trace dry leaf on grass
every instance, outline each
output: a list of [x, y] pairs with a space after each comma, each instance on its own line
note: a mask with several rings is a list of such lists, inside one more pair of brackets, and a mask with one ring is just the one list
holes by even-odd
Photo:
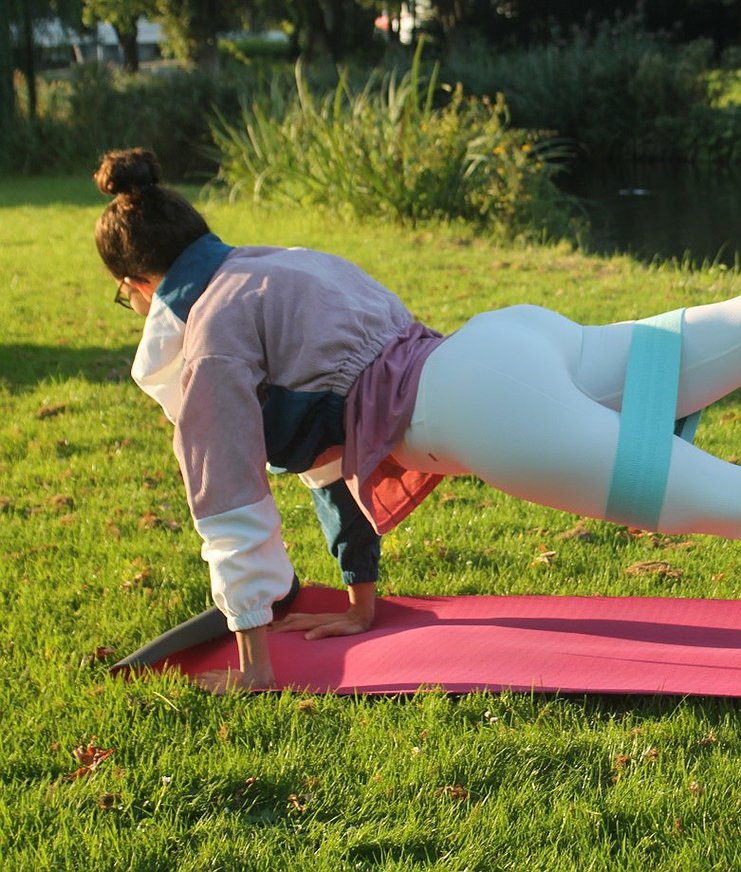
[[139, 527], [143, 529], [154, 529], [162, 527], [173, 532], [179, 532], [181, 529], [181, 525], [173, 519], [165, 520], [159, 516], [152, 512], [146, 512], [139, 518]]
[[532, 565], [539, 564], [551, 565], [553, 562], [553, 558], [556, 556], [557, 552], [553, 550], [548, 550], [546, 545], [542, 544], [539, 546], [540, 552], [533, 560]]
[[105, 792], [100, 795], [97, 802], [97, 806], [104, 811], [111, 811], [117, 808], [120, 808], [122, 799], [120, 794]]
[[96, 737], [93, 735], [86, 746], [79, 746], [72, 751], [72, 755], [77, 762], [81, 764], [79, 768], [73, 772], [65, 776], [64, 781], [73, 781], [91, 774], [99, 765], [114, 753], [114, 749], [100, 749], [95, 745]]
[[560, 541], [568, 541], [574, 539], [585, 541], [592, 541], [594, 538], [593, 534], [588, 530], [582, 522], [578, 522], [574, 527], [557, 535], [556, 539]]
[[460, 785], [449, 785], [436, 790], [436, 795], [441, 796], [445, 796], [460, 801], [468, 800], [469, 794], [467, 789]]
[[667, 561], [643, 561], [635, 563], [625, 569], [625, 573], [631, 575], [653, 574], [665, 578], [672, 578], [677, 579], [681, 578], [683, 574], [682, 570], [671, 566]]
[[291, 793], [287, 798], [287, 805], [288, 809], [297, 811], [301, 813], [305, 812], [307, 803], [306, 798], [295, 793]]
[[112, 518], [106, 518], [105, 525], [108, 532], [116, 541], [120, 541], [121, 537], [121, 533], [119, 528]]
[[36, 414], [37, 419], [44, 419], [57, 416], [64, 413], [67, 408], [65, 404], [59, 404], [55, 405], [42, 405], [38, 410]]

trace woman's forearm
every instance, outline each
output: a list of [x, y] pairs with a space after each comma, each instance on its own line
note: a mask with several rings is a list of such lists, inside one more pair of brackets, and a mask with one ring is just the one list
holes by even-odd
[[362, 582], [354, 584], [348, 586], [348, 596], [351, 609], [360, 621], [367, 621], [366, 629], [372, 625], [375, 609], [375, 582]]
[[240, 672], [249, 673], [258, 678], [266, 679], [268, 684], [273, 681], [273, 673], [268, 644], [268, 626], [262, 626], [235, 632], [240, 660]]

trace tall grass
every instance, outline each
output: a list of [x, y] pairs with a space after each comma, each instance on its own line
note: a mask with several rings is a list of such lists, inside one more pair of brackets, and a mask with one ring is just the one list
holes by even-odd
[[296, 70], [296, 94], [284, 117], [276, 117], [257, 105], [243, 111], [241, 123], [234, 124], [222, 115], [212, 131], [220, 153], [221, 175], [234, 196], [245, 193], [259, 199], [348, 210], [358, 217], [378, 215], [413, 224], [429, 218], [473, 221], [501, 234], [566, 232], [569, 218], [567, 203], [554, 184], [555, 160], [566, 156], [567, 148], [534, 132], [511, 129], [506, 105], [499, 94], [495, 100], [466, 98], [460, 87], [450, 88], [445, 104], [439, 107], [438, 67], [423, 76], [421, 42], [409, 71], [399, 78], [393, 72], [379, 81], [373, 75], [359, 92], [352, 91], [344, 74], [334, 92], [317, 99], [309, 88], [299, 65]]

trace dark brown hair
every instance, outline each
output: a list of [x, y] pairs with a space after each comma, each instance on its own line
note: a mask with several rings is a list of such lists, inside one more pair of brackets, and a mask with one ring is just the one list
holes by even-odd
[[109, 152], [102, 157], [98, 168], [93, 177], [101, 192], [114, 197], [96, 223], [95, 236], [98, 251], [107, 268], [115, 278], [141, 278], [148, 274], [163, 275], [186, 247], [209, 231], [207, 223], [197, 210], [183, 197], [175, 191], [160, 184], [161, 170], [154, 152], [139, 148]]

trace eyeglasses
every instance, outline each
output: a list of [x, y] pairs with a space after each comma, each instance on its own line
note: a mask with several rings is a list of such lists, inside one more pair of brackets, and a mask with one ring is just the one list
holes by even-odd
[[123, 293], [123, 289], [127, 282], [125, 277], [119, 284], [114, 299], [114, 303], [118, 304], [127, 309], [132, 310], [132, 306], [128, 294]]

